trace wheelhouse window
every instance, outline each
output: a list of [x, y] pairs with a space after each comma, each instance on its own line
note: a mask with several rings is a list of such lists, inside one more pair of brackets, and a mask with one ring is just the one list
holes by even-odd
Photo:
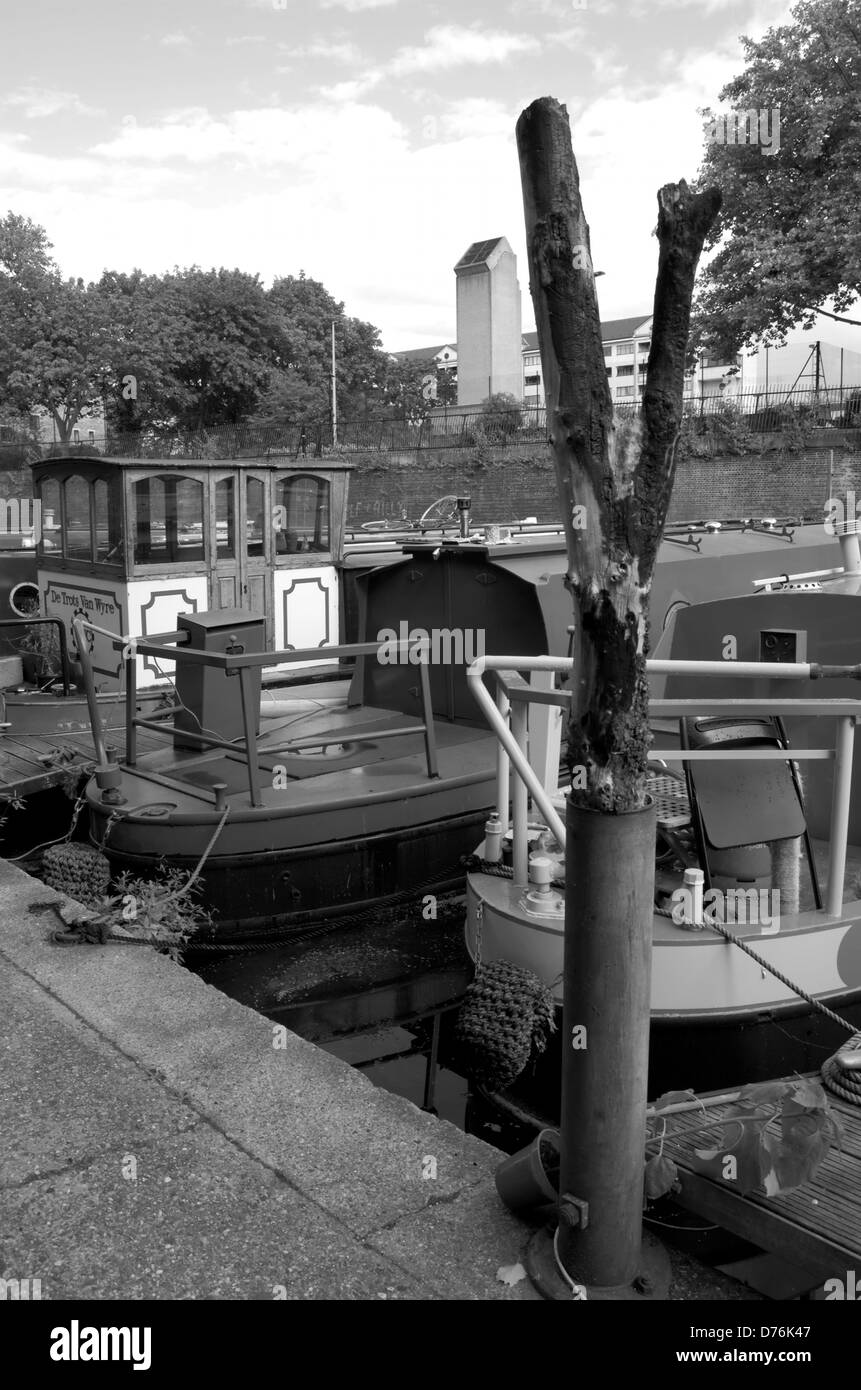
[[276, 534], [276, 553], [281, 554], [308, 552], [327, 552], [330, 548], [330, 486], [327, 480], [307, 475], [278, 478], [276, 487], [274, 522]]
[[91, 489], [87, 479], [77, 474], [67, 478], [63, 484], [64, 498], [64, 554], [69, 559], [92, 560], [93, 556], [91, 525]]
[[264, 523], [265, 519], [265, 504], [264, 483], [259, 479], [248, 476], [246, 480], [246, 552], [248, 556], [263, 556], [265, 551]]
[[120, 482], [118, 478], [113, 478], [109, 481], [103, 478], [97, 478], [93, 485], [95, 536], [95, 561], [103, 563], [121, 564], [123, 560], [123, 532]]
[[62, 543], [62, 534], [61, 523], [62, 517], [60, 483], [54, 479], [45, 479], [38, 485], [37, 494], [41, 509], [40, 519], [41, 525], [41, 537], [38, 541], [38, 551], [42, 555], [59, 551]]
[[218, 559], [236, 559], [236, 503], [234, 478], [225, 478], [217, 480], [216, 487], [216, 550]]
[[200, 480], [175, 475], [159, 475], [140, 479], [134, 485], [135, 511], [135, 564], [154, 564], [196, 562], [204, 559], [204, 488]]

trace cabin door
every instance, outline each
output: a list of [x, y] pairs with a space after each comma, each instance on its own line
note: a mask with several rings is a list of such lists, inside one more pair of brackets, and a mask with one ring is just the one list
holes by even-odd
[[267, 482], [265, 473], [238, 471], [219, 471], [212, 476], [211, 505], [211, 566], [210, 599], [212, 608], [244, 608], [266, 617], [266, 642], [272, 642], [272, 608], [269, 590], [271, 580], [270, 559], [266, 549], [272, 545], [272, 528], [267, 525]]

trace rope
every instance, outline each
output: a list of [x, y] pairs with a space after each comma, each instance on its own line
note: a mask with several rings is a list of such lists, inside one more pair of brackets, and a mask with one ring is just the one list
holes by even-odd
[[851, 1105], [861, 1106], [861, 1069], [844, 1067], [842, 1059], [846, 1054], [861, 1052], [861, 1032], [856, 1032], [847, 1044], [835, 1054], [824, 1062], [821, 1068], [821, 1076], [826, 1087]]

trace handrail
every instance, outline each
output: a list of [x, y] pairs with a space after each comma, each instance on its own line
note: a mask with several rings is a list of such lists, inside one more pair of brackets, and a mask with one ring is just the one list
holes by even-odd
[[[468, 666], [467, 684], [508, 758], [498, 760], [498, 798], [502, 793], [501, 762], [512, 762], [521, 788], [528, 789], [559, 844], [565, 847], [565, 827], [548, 793], [528, 761], [524, 714], [528, 703], [568, 703], [570, 692], [533, 691], [520, 680], [518, 672], [551, 671], [571, 675], [574, 665], [572, 657], [481, 656]], [[861, 720], [861, 701], [824, 698], [820, 702], [802, 699], [763, 702], [790, 714], [795, 707], [809, 717], [831, 717], [837, 720], [834, 750], [790, 750], [784, 761], [829, 757], [835, 762], [830, 829], [829, 867], [826, 915], [841, 917], [847, 853], [855, 725]], [[651, 659], [646, 662], [647, 674], [687, 674], [815, 680], [830, 677], [861, 679], [861, 666], [824, 667], [816, 663], [725, 662]], [[527, 809], [523, 794], [513, 796], [514, 879], [519, 883], [528, 883]], [[771, 750], [712, 750], [708, 752], [682, 750], [657, 750], [656, 755], [686, 762], [697, 757], [781, 758]], [[743, 709], [750, 701], [696, 698], [697, 713], [708, 714], [710, 710]], [[486, 671], [493, 672], [506, 701], [495, 702], [482, 679]], [[510, 696], [518, 713], [516, 730], [509, 728], [506, 705]], [[649, 703], [660, 708], [677, 702], [656, 700]]]
[[81, 662], [86, 696], [95, 750], [99, 764], [103, 766], [108, 763], [103, 727], [99, 711], [92, 666], [87, 648], [85, 628], [92, 625], [87, 623], [85, 619], [76, 616], [72, 623], [77, 647]]
[[[273, 653], [265, 652], [238, 656], [187, 649], [179, 640], [187, 640], [181, 632], [165, 634], [169, 641], [177, 638], [177, 646], [167, 646], [146, 639], [119, 636], [83, 618], [76, 618], [73, 624], [82, 660], [89, 713], [97, 755], [102, 766], [107, 763], [106, 747], [99, 714], [92, 667], [86, 648], [85, 628], [111, 638], [114, 648], [122, 651], [126, 673], [126, 762], [133, 767], [136, 762], [136, 732], [139, 727], [164, 735], [173, 735], [174, 729], [137, 716], [136, 710], [136, 660], [138, 655], [159, 655], [174, 661], [185, 661], [218, 668], [225, 672], [238, 671], [243, 725], [243, 738], [232, 743], [200, 730], [193, 733], [195, 742], [209, 748], [221, 748], [245, 755], [251, 805], [257, 807], [264, 805], [260, 789], [258, 738], [252, 696], [251, 677], [254, 666], [281, 664], [281, 658], [295, 663], [319, 659], [322, 651], [328, 657], [377, 655], [383, 646], [389, 653], [419, 652], [419, 674], [423, 721], [407, 728], [374, 731], [376, 738], [423, 734], [428, 779], [437, 779], [439, 775], [426, 639], [388, 640]], [[335, 739], [328, 734], [309, 746]]]
[[53, 617], [34, 616], [30, 618], [0, 620], [0, 628], [32, 626], [39, 625], [51, 625], [57, 627], [61, 667], [61, 672], [64, 696], [69, 696], [71, 691], [67, 637], [65, 625], [61, 618]]

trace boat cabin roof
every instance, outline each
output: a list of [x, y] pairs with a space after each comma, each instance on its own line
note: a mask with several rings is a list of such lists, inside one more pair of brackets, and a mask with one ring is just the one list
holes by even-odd
[[131, 472], [162, 472], [175, 469], [184, 472], [219, 470], [241, 471], [266, 469], [276, 471], [292, 470], [297, 472], [332, 473], [354, 471], [355, 464], [327, 459], [323, 464], [304, 457], [301, 461], [286, 455], [268, 454], [264, 456], [216, 459], [195, 459], [186, 457], [148, 458], [124, 458], [105, 455], [83, 455], [76, 450], [31, 464], [35, 476], [49, 475], [55, 470], [66, 474], [71, 463], [78, 472], [90, 467], [97, 470], [110, 469]]
[[33, 465], [34, 493], [39, 506], [39, 567], [76, 573], [112, 572], [115, 577], [147, 576], [163, 573], [216, 573], [220, 567], [293, 568], [336, 562], [342, 558], [350, 463], [273, 455], [233, 459], [119, 458], [70, 452]]

